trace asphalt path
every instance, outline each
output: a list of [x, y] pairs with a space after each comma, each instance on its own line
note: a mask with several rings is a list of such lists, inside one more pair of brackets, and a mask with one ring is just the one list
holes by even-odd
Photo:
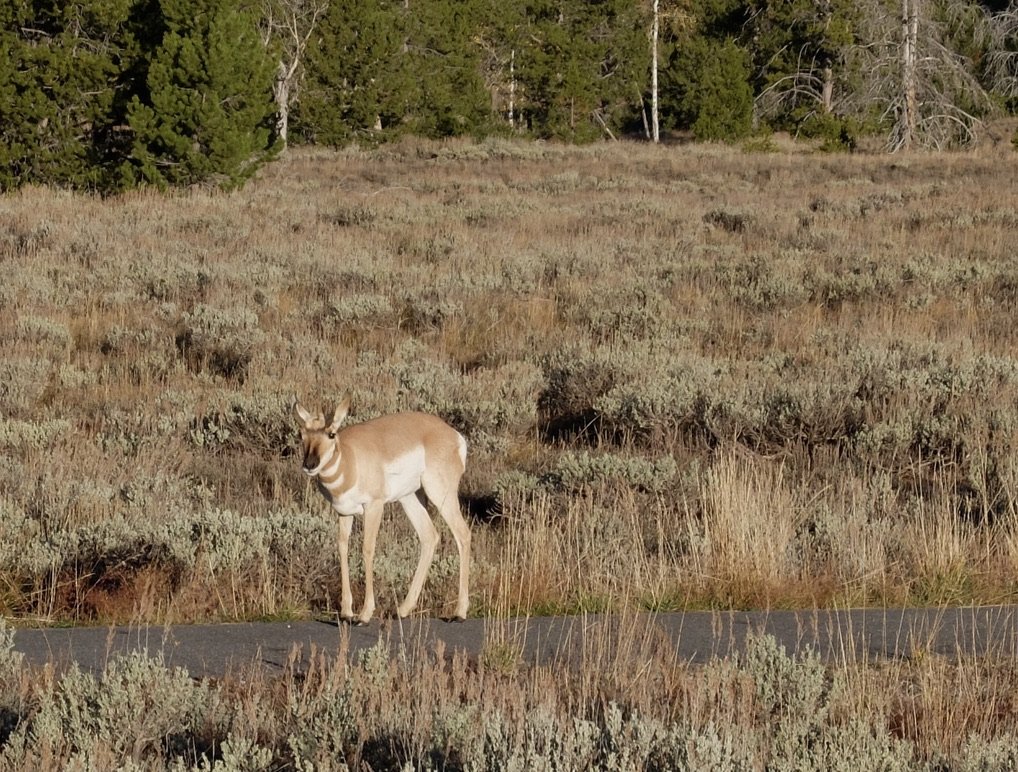
[[87, 671], [100, 673], [113, 658], [140, 651], [161, 659], [169, 667], [181, 667], [195, 677], [215, 677], [253, 667], [279, 672], [288, 666], [298, 667], [312, 655], [357, 657], [363, 650], [380, 645], [388, 648], [392, 656], [414, 656], [419, 653], [464, 651], [468, 658], [488, 656], [540, 665], [608, 662], [618, 656], [648, 656], [651, 651], [695, 664], [741, 652], [750, 633], [773, 635], [791, 654], [814, 651], [827, 661], [872, 661], [938, 654], [953, 657], [970, 655], [1015, 658], [1018, 654], [1018, 605], [967, 608], [645, 613], [544, 618], [471, 619], [461, 623], [422, 618], [377, 620], [363, 627], [319, 621], [195, 625], [17, 629], [13, 643], [29, 664], [65, 667], [74, 662]]

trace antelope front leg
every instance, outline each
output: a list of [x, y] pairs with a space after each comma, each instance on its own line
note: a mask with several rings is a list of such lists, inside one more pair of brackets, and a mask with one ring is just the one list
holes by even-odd
[[364, 604], [358, 619], [359, 623], [364, 624], [370, 621], [375, 607], [375, 601], [373, 587], [373, 564], [377, 537], [379, 530], [384, 509], [384, 503], [380, 501], [369, 504], [365, 509], [363, 543], [362, 551], [365, 577], [365, 593]]
[[349, 568], [349, 542], [354, 520], [354, 516], [340, 516], [338, 530], [338, 549], [340, 561], [341, 583], [341, 607], [340, 618], [345, 621], [353, 620], [352, 601], [352, 595]]

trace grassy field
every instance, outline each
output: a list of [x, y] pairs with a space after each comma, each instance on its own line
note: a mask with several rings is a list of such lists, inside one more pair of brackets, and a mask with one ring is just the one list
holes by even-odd
[[[404, 408], [436, 412], [462, 430], [471, 444], [463, 499], [475, 521], [473, 607], [476, 614], [570, 612], [605, 609], [999, 602], [1014, 598], [1018, 563], [1018, 336], [1014, 322], [1018, 297], [1018, 184], [1008, 159], [974, 155], [898, 157], [755, 153], [724, 148], [600, 145], [583, 148], [493, 142], [400, 145], [375, 151], [294, 151], [241, 192], [138, 193], [107, 200], [34, 188], [0, 199], [0, 465], [0, 609], [7, 617], [54, 622], [228, 619], [329, 612], [338, 594], [333, 518], [298, 468], [289, 399], [330, 407], [349, 390], [355, 421]], [[380, 611], [392, 611], [412, 572], [417, 543], [397, 512], [382, 530], [378, 570]], [[425, 614], [448, 614], [454, 599], [455, 549], [447, 537], [421, 603]]]
[[[0, 613], [20, 623], [153, 623], [334, 613], [339, 592], [334, 519], [299, 470], [289, 399], [329, 408], [349, 391], [355, 422], [404, 408], [438, 413], [462, 431], [471, 445], [462, 495], [474, 525], [473, 614], [497, 616], [605, 610], [1006, 602], [1018, 592], [1018, 249], [1018, 184], [1011, 155], [841, 156], [689, 146], [598, 145], [581, 148], [496, 142], [407, 143], [371, 151], [293, 151], [240, 192], [135, 193], [107, 200], [39, 188], [0, 197]], [[108, 676], [30, 674], [7, 652], [0, 714], [6, 758], [36, 758], [36, 768], [95, 768], [105, 760], [171, 769], [215, 760], [216, 769], [330, 766], [473, 768], [789, 768], [797, 757], [821, 769], [871, 752], [872, 768], [991, 768], [1015, 761], [1014, 664], [925, 660], [863, 667], [790, 660], [763, 638], [748, 658], [694, 671], [652, 652], [637, 666], [593, 662], [580, 676], [516, 668], [511, 657], [473, 663], [423, 656], [396, 663], [329, 661], [279, 682], [250, 677], [200, 686], [149, 661], [126, 661]], [[410, 527], [396, 510], [383, 527], [375, 569], [380, 612], [391, 614], [411, 575], [418, 547]], [[455, 547], [446, 533], [419, 608], [427, 615], [449, 615], [455, 602]], [[155, 689], [175, 697], [141, 715], [134, 734], [87, 723], [76, 699], [132, 711]]]

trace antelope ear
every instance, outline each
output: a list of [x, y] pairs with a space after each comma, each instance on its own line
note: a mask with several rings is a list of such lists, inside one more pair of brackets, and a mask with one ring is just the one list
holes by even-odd
[[337, 432], [341, 423], [346, 417], [349, 411], [350, 403], [350, 396], [346, 395], [337, 407], [333, 415], [332, 421], [329, 427], [330, 432]]
[[310, 426], [314, 418], [314, 416], [302, 407], [295, 394], [292, 404], [292, 409], [297, 419], [306, 427]]

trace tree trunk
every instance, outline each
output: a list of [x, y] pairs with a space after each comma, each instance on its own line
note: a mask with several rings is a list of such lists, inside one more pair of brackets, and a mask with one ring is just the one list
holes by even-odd
[[289, 68], [281, 61], [277, 70], [276, 78], [273, 85], [273, 91], [277, 109], [276, 130], [285, 147], [287, 142], [288, 124], [288, 112], [290, 97], [290, 79]]
[[508, 116], [508, 121], [511, 129], [515, 130], [515, 92], [516, 88], [515, 71], [515, 49], [512, 48], [510, 60], [510, 82], [509, 93]]
[[901, 149], [906, 150], [911, 148], [918, 135], [917, 59], [918, 25], [918, 0], [902, 0], [902, 79], [903, 103]]
[[822, 110], [824, 114], [831, 114], [833, 107], [833, 94], [834, 84], [833, 69], [829, 66], [825, 66], [822, 72]]
[[659, 27], [659, 0], [653, 0], [652, 48], [651, 97], [651, 113], [652, 139], [654, 143], [660, 142], [659, 119], [659, 105], [658, 70], [659, 66], [658, 57]]

